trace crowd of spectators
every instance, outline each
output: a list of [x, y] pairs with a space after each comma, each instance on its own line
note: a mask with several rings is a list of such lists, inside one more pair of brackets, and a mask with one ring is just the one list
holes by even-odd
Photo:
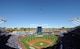
[[65, 36], [61, 37], [60, 38], [60, 39], [58, 43], [58, 44], [55, 45], [50, 47], [44, 48], [42, 49], [80, 49], [80, 26], [76, 26], [78, 27], [73, 28], [66, 33], [62, 34]]
[[18, 37], [15, 35], [8, 34], [10, 33], [5, 31], [6, 30], [1, 30], [0, 28], [0, 49], [21, 49], [20, 45], [18, 41]]

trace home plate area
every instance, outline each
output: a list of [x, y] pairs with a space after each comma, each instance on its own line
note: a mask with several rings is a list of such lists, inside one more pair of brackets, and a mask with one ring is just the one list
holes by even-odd
[[45, 40], [34, 40], [30, 42], [28, 42], [29, 45], [39, 49], [40, 48], [44, 48], [49, 46], [54, 43], [53, 42], [52, 40], [47, 40], [43, 39]]

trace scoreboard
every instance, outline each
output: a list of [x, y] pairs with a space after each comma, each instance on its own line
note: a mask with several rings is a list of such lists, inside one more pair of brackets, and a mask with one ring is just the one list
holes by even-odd
[[37, 33], [38, 35], [42, 35], [42, 28], [43, 27], [39, 26], [37, 28]]

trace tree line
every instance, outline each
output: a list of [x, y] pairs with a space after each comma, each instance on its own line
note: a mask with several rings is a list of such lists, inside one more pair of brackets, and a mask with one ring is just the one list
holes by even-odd
[[[15, 31], [29, 31], [27, 32], [32, 31], [37, 31], [37, 28], [25, 28], [21, 27], [23, 28], [19, 28], [15, 27], [17, 28], [12, 28], [0, 27], [0, 29], [1, 29], [12, 32]], [[64, 27], [60, 28], [44, 28], [41, 30], [46, 31], [53, 31], [57, 29], [59, 30], [63, 30], [66, 31], [71, 29], [72, 28], [67, 28]]]

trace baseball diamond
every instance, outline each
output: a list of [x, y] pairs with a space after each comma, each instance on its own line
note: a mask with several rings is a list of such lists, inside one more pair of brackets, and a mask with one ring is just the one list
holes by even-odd
[[57, 41], [58, 40], [58, 36], [54, 35], [45, 35], [41, 37], [31, 36], [20, 37], [21, 44], [22, 42], [23, 44], [26, 48], [26, 49], [30, 49], [30, 47], [33, 47], [35, 49], [39, 49], [44, 48], [57, 44], [56, 40]]

